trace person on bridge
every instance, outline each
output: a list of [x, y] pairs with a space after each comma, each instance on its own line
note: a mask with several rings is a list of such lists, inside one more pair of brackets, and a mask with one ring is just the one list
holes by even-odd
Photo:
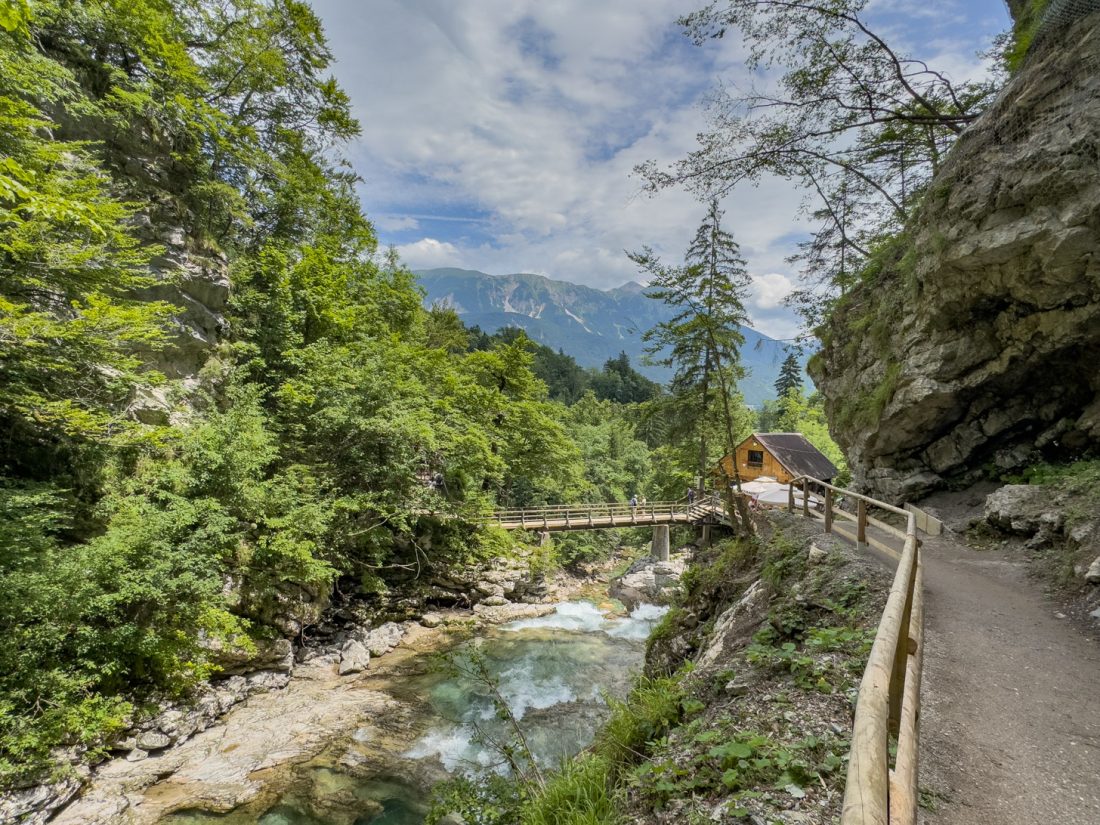
[[629, 502], [632, 513], [637, 508], [638, 502], [638, 498], [636, 494], [633, 494]]
[[687, 500], [689, 505], [693, 504], [695, 499], [695, 491], [694, 487], [689, 486], [687, 490]]

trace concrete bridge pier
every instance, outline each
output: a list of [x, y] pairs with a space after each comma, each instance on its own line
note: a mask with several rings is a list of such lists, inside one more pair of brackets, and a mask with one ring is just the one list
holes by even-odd
[[538, 547], [545, 547], [551, 544], [552, 539], [550, 531], [541, 531], [539, 534], [539, 538]]
[[653, 529], [652, 552], [651, 550], [652, 557], [655, 561], [664, 562], [669, 561], [670, 551], [669, 525], [655, 525]]
[[700, 527], [700, 531], [697, 546], [706, 547], [710, 545], [712, 541], [712, 525], [704, 523]]

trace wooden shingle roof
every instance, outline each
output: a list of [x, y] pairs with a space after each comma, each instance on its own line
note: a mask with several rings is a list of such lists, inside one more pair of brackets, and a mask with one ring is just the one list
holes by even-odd
[[831, 461], [815, 447], [801, 433], [753, 433], [751, 437], [757, 441], [794, 476], [808, 475], [818, 479], [827, 481], [836, 477], [838, 471]]

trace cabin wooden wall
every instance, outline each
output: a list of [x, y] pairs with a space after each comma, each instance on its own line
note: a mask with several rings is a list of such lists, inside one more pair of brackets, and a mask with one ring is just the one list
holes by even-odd
[[[787, 483], [793, 478], [774, 457], [755, 438], [749, 438], [737, 448], [736, 453], [738, 470], [743, 481], [750, 481], [762, 476], [767, 476], [773, 478], [782, 483]], [[751, 450], [763, 451], [764, 459], [762, 467], [750, 467], [748, 463], [748, 453]], [[728, 474], [732, 475], [733, 470], [728, 456], [721, 461]]]

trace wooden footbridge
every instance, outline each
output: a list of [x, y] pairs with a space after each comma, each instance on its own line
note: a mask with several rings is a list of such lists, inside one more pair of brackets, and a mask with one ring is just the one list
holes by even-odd
[[728, 524], [728, 517], [722, 504], [715, 494], [690, 502], [686, 499], [675, 501], [645, 502], [634, 506], [624, 503], [598, 503], [567, 505], [554, 505], [517, 509], [496, 509], [484, 522], [507, 530], [528, 530], [545, 532], [683, 524]]

